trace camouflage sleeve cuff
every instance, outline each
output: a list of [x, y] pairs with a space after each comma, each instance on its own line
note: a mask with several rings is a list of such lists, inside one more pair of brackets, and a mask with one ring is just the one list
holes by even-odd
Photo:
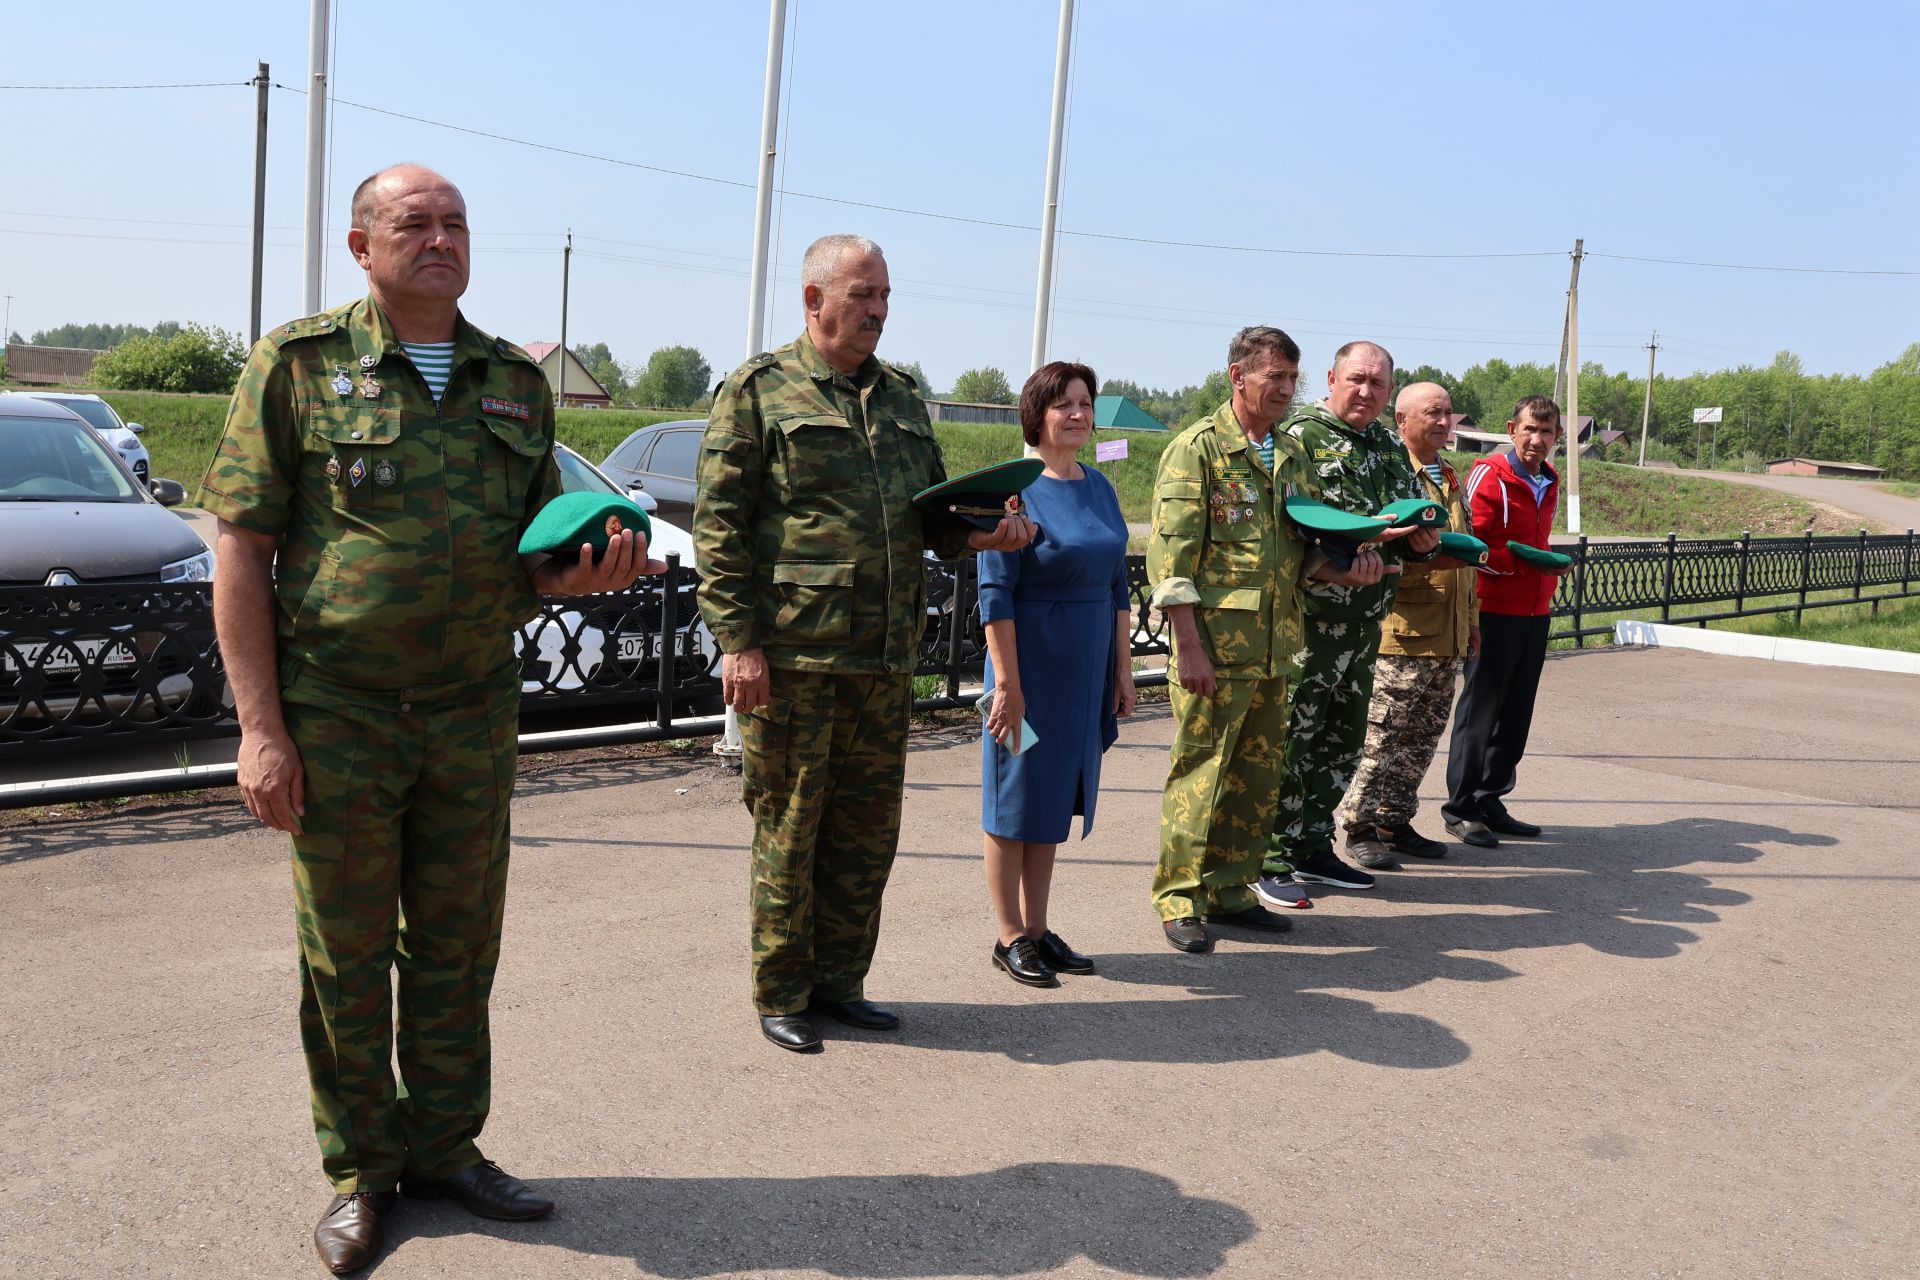
[[1167, 578], [1155, 587], [1149, 602], [1155, 608], [1163, 610], [1171, 606], [1196, 605], [1200, 604], [1200, 595], [1194, 582], [1189, 578]]
[[1330, 558], [1325, 551], [1318, 547], [1309, 547], [1304, 555], [1300, 576], [1300, 580], [1304, 582], [1312, 579], [1322, 566], [1328, 563]]
[[710, 627], [716, 644], [723, 654], [734, 654], [764, 646], [749, 627], [722, 627]]
[[276, 521], [274, 512], [260, 507], [246, 505], [240, 500], [219, 491], [203, 483], [198, 498], [201, 509], [221, 520], [236, 527], [265, 536], [278, 537], [285, 532], [286, 523], [284, 516]]

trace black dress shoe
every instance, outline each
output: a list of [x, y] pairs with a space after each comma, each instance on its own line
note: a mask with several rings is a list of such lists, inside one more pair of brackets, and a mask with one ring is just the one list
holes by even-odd
[[1055, 987], [1059, 985], [1054, 972], [1042, 959], [1034, 940], [1022, 937], [1009, 944], [995, 943], [992, 953], [992, 963], [1005, 972], [1016, 982], [1035, 987]]
[[373, 1261], [383, 1247], [384, 1218], [395, 1207], [396, 1197], [393, 1190], [336, 1195], [314, 1232], [314, 1244], [324, 1265], [335, 1274], [345, 1274], [361, 1269]]
[[1169, 943], [1176, 949], [1184, 952], [1195, 953], [1206, 952], [1210, 946], [1210, 941], [1200, 920], [1192, 917], [1163, 921], [1163, 930]]
[[1266, 932], [1284, 932], [1292, 928], [1290, 920], [1259, 905], [1254, 905], [1235, 913], [1227, 914], [1209, 914], [1201, 917], [1206, 924], [1231, 926]]
[[1074, 951], [1058, 934], [1046, 930], [1036, 945], [1042, 960], [1055, 972], [1082, 975], [1095, 973], [1095, 965], [1092, 959]]
[[818, 1052], [822, 1046], [817, 1032], [807, 1017], [803, 1015], [761, 1015], [760, 1020], [762, 1032], [767, 1039], [781, 1048], [796, 1052]]
[[1536, 837], [1542, 835], [1542, 827], [1515, 818], [1507, 813], [1487, 814], [1485, 824], [1490, 830], [1499, 834], [1518, 837]]
[[1402, 823], [1394, 826], [1379, 828], [1386, 836], [1389, 847], [1402, 854], [1425, 858], [1445, 858], [1447, 846], [1442, 842], [1428, 838], [1415, 831], [1410, 823]]
[[884, 1031], [897, 1029], [901, 1021], [897, 1015], [865, 999], [840, 1002], [815, 998], [810, 1002], [809, 1013], [820, 1014], [846, 1025], [868, 1030]]
[[401, 1195], [417, 1200], [452, 1199], [473, 1214], [490, 1219], [515, 1221], [542, 1218], [554, 1210], [554, 1202], [535, 1194], [524, 1182], [506, 1173], [494, 1162], [483, 1160], [451, 1177], [427, 1182], [402, 1182]]
[[1457, 820], [1449, 819], [1444, 824], [1446, 830], [1464, 843], [1475, 847], [1490, 848], [1497, 847], [1500, 841], [1489, 829], [1486, 823], [1476, 820]]

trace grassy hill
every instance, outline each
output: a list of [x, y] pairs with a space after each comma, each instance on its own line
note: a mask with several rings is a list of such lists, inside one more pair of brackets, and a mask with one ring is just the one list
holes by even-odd
[[[1816, 534], [1853, 533], [1859, 522], [1792, 497], [1742, 485], [1625, 466], [1587, 462], [1582, 465], [1582, 531], [1597, 535], [1663, 536], [1670, 531], [1684, 537], [1733, 536], [1745, 529], [1755, 534], [1798, 534], [1811, 526]], [[155, 475], [178, 479], [192, 491], [203, 476], [222, 429], [227, 403], [226, 397], [109, 392], [103, 394], [123, 418], [143, 424]], [[623, 411], [570, 409], [558, 414], [558, 438], [597, 463], [633, 429], [659, 421], [698, 416], [694, 412]], [[1127, 520], [1141, 524], [1148, 520], [1153, 480], [1160, 456], [1173, 433], [1114, 432], [1104, 438], [1126, 440], [1129, 457], [1097, 466], [1114, 482]], [[1022, 446], [1019, 427], [1009, 424], [941, 424], [935, 426], [951, 474], [1019, 456]], [[1458, 455], [1451, 460], [1464, 473], [1472, 458]], [[1565, 532], [1565, 505], [1563, 500], [1556, 528]]]

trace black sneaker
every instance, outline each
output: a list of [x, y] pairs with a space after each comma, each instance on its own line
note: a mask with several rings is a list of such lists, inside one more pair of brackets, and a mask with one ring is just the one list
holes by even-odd
[[1209, 914], [1202, 917], [1206, 924], [1231, 926], [1246, 929], [1272, 933], [1287, 932], [1291, 927], [1291, 921], [1277, 913], [1259, 905], [1253, 905], [1235, 913], [1227, 914]]
[[1426, 858], [1442, 858], [1446, 856], [1446, 843], [1427, 838], [1415, 831], [1408, 822], [1378, 829], [1387, 836], [1387, 844], [1397, 852], [1411, 856]]
[[1375, 837], [1350, 834], [1346, 844], [1347, 857], [1362, 867], [1371, 870], [1396, 870], [1400, 865], [1387, 845]]
[[1264, 875], [1252, 886], [1256, 897], [1268, 907], [1294, 909], [1310, 909], [1313, 905], [1306, 892], [1290, 878]]
[[1210, 943], [1203, 925], [1199, 920], [1192, 917], [1163, 921], [1163, 930], [1171, 946], [1184, 952], [1197, 953], [1208, 951]]
[[1321, 850], [1308, 857], [1296, 866], [1292, 876], [1298, 883], [1323, 884], [1358, 890], [1372, 889], [1376, 883], [1374, 877], [1341, 861], [1331, 850]]

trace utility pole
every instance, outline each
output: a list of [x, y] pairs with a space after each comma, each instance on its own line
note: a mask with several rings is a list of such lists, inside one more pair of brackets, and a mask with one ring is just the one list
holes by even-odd
[[571, 233], [568, 228], [563, 256], [563, 274], [562, 307], [560, 327], [560, 348], [558, 364], [556, 399], [556, 408], [564, 408], [568, 347], [567, 343], [570, 275]]
[[1552, 396], [1556, 405], [1562, 404], [1566, 377], [1568, 341], [1568, 328], [1571, 312], [1571, 299], [1569, 295], [1568, 305], [1563, 308], [1563, 322], [1562, 335], [1556, 367]]
[[1046, 179], [1030, 372], [1038, 370], [1046, 361], [1050, 322], [1050, 301], [1065, 109], [1070, 63], [1074, 0], [1061, 0]]
[[257, 74], [253, 82], [256, 87], [256, 141], [254, 169], [249, 345], [258, 341], [261, 329], [265, 199], [265, 180], [267, 148], [270, 80], [269, 63], [257, 62]]
[[14, 295], [8, 294], [5, 296], [5, 320], [0, 325], [0, 347], [11, 341], [11, 330], [10, 319], [11, 305]]
[[1568, 532], [1577, 535], [1581, 532], [1580, 513], [1579, 462], [1580, 451], [1578, 401], [1579, 358], [1578, 351], [1578, 278], [1583, 255], [1583, 239], [1577, 238], [1573, 249], [1567, 313], [1567, 366], [1565, 420], [1569, 421], [1567, 466]]
[[1655, 354], [1658, 348], [1657, 339], [1657, 331], [1655, 331], [1647, 347], [1649, 358], [1647, 381], [1643, 406], [1643, 416], [1638, 463], [1640, 467], [1645, 468], [1652, 391], [1653, 387]]
[[322, 309], [321, 280], [324, 248], [325, 150], [325, 126], [328, 86], [327, 43], [329, 0], [310, 0], [310, 73], [308, 90], [306, 192], [304, 228], [304, 314], [314, 314]]

